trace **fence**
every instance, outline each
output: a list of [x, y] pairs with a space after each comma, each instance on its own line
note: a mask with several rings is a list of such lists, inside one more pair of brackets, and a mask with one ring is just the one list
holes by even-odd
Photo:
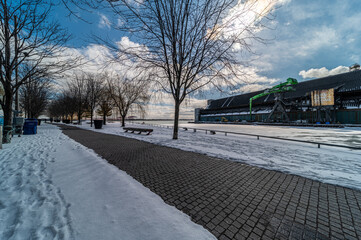
[[[217, 130], [205, 129], [201, 128], [181, 127], [180, 128], [180, 129], [187, 130], [193, 130], [194, 132], [199, 131], [205, 131], [206, 134], [210, 133], [211, 134], [221, 133], [227, 136], [227, 134], [249, 136], [256, 137], [258, 141], [260, 138], [273, 139], [285, 141], [296, 142], [311, 144], [317, 145], [320, 149], [321, 145], [334, 147], [345, 148], [356, 150], [361, 150], [361, 147], [357, 147], [351, 146], [342, 145], [327, 143], [316, 142], [303, 140], [294, 139], [277, 137], [260, 135], [258, 134], [253, 134], [236, 132]], [[154, 124], [145, 124], [148, 125], [157, 127], [168, 128], [172, 128], [174, 127], [164, 125]]]

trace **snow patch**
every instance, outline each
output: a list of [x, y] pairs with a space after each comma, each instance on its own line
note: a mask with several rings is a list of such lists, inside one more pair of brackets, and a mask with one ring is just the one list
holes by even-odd
[[55, 126], [45, 124], [38, 127], [38, 134], [12, 138], [13, 142], [4, 146], [4, 150], [0, 150], [0, 239], [78, 239], [83, 240], [132, 239], [217, 239], [201, 226], [192, 222], [189, 216], [168, 205], [158, 196], [125, 173], [98, 156], [91, 150], [68, 138]]

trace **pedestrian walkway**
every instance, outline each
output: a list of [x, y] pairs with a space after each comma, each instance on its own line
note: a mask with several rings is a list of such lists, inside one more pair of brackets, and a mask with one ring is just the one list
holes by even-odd
[[162, 146], [119, 136], [99, 133], [68, 126], [62, 126], [63, 132], [71, 138], [96, 152], [110, 163], [115, 165], [126, 172], [161, 197], [167, 203], [174, 206], [190, 216], [194, 222], [202, 225], [219, 239], [361, 239], [361, 192], [356, 190], [328, 184], [289, 174], [264, 169], [226, 160], [214, 158], [200, 154]]

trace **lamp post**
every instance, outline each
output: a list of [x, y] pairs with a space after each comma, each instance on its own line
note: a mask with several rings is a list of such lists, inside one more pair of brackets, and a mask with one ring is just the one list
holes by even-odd
[[[17, 117], [19, 113], [19, 101], [18, 88], [16, 89], [15, 98], [15, 116]], [[15, 41], [15, 49], [19, 49], [17, 47], [18, 41], [17, 36], [17, 32], [16, 33], [15, 31], [17, 31], [17, 17], [18, 16], [14, 16], [14, 27], [15, 36], [14, 35]], [[17, 86], [18, 82], [18, 56], [15, 56], [15, 77], [16, 85], [14, 86]]]
[[[0, 124], [0, 149], [2, 149], [2, 143], [3, 133], [2, 124]], [[0, 49], [0, 75], [2, 75], [3, 64], [2, 57], [2, 52]], [[1, 81], [0, 83], [0, 98], [2, 98], [1, 100], [3, 101], [3, 95], [4, 95], [3, 91], [3, 87]]]

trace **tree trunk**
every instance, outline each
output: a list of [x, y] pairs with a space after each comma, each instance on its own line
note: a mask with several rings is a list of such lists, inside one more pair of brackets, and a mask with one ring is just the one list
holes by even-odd
[[124, 127], [125, 125], [125, 117], [127, 116], [122, 116], [122, 123], [121, 127]]
[[174, 120], [173, 135], [173, 139], [178, 139], [178, 135], [179, 115], [180, 106], [180, 102], [179, 100], [175, 100], [175, 107]]
[[11, 97], [7, 96], [6, 99], [4, 106], [3, 112], [4, 114], [4, 126], [11, 125], [12, 125], [12, 102], [13, 100], [11, 95]]
[[77, 113], [78, 121], [79, 126], [81, 123], [81, 112], [79, 112]]
[[[12, 109], [13, 95], [11, 94], [6, 94], [6, 100], [5, 100], [3, 112], [4, 116], [4, 127], [8, 126], [12, 126]], [[6, 137], [7, 132], [3, 131], [3, 143], [9, 143], [6, 138], [5, 135]]]
[[93, 111], [91, 111], [91, 124], [90, 122], [91, 126], [90, 124], [91, 128], [93, 124]]
[[103, 125], [106, 125], [106, 114], [104, 112], [103, 117]]

